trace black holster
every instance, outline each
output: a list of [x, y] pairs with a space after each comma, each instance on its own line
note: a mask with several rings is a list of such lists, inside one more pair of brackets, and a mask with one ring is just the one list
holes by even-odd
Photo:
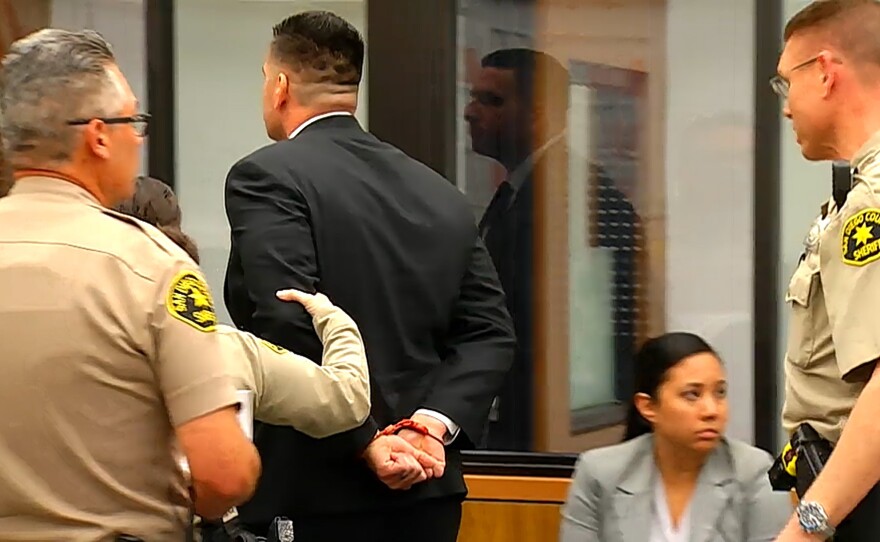
[[794, 488], [797, 494], [801, 498], [822, 470], [831, 454], [833, 446], [829, 441], [823, 438], [808, 424], [801, 424], [795, 431], [781, 453], [776, 459], [768, 472], [768, 476], [773, 489], [779, 491], [789, 491]]
[[[802, 424], [796, 430], [782, 452], [776, 459], [768, 472], [768, 476], [774, 490], [783, 491], [795, 490], [801, 499], [824, 467], [833, 449], [832, 443], [822, 437], [808, 424]], [[880, 538], [880, 484], [877, 484], [847, 517], [840, 523], [833, 538], [834, 542], [874, 542]]]

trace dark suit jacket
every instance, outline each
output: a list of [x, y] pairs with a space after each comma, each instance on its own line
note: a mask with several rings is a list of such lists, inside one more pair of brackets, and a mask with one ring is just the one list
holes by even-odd
[[[498, 202], [493, 198], [483, 217], [493, 217], [485, 235], [485, 242], [498, 272], [515, 328], [517, 343], [515, 362], [500, 393], [497, 419], [489, 424], [486, 448], [494, 450], [533, 451], [534, 374], [533, 347], [535, 301], [534, 296], [533, 271], [535, 259], [535, 177], [550, 179], [561, 163], [568, 164], [568, 153], [563, 140], [552, 145], [525, 175], [513, 201], [503, 212], [493, 213], [490, 208]], [[613, 317], [616, 388], [617, 396], [622, 399], [632, 395], [632, 358], [635, 352], [636, 330], [639, 297], [637, 256], [641, 248], [640, 218], [629, 201], [600, 167], [591, 164], [587, 198], [594, 218], [590, 226], [591, 246], [613, 249]]]
[[499, 276], [509, 311], [513, 319], [517, 342], [515, 360], [498, 396], [499, 402], [497, 416], [489, 423], [485, 447], [491, 450], [533, 451], [534, 386], [533, 367], [533, 326], [535, 307], [533, 296], [534, 230], [534, 186], [530, 174], [517, 191], [514, 201], [493, 219], [489, 218], [491, 206], [500, 203], [495, 199], [487, 209], [484, 218], [489, 220], [485, 241]]
[[[372, 415], [361, 428], [321, 440], [312, 439], [290, 428], [259, 424], [254, 438], [263, 460], [263, 474], [254, 499], [240, 510], [246, 524], [267, 522], [277, 515], [356, 511], [466, 492], [457, 449], [477, 441], [493, 398], [511, 364], [515, 345], [512, 325], [492, 262], [479, 236], [465, 197], [440, 175], [361, 129], [353, 116], [324, 118], [306, 127], [296, 138], [266, 146], [233, 165], [226, 182], [226, 207], [233, 237], [225, 287], [225, 302], [236, 325], [312, 359], [320, 360], [322, 348], [306, 312], [298, 305], [277, 301], [275, 291], [283, 287], [322, 292], [352, 316], [363, 334], [371, 375]], [[461, 434], [448, 450], [445, 476], [400, 493], [386, 489], [359, 457], [378, 429], [409, 416], [420, 407], [441, 412], [460, 425]]]

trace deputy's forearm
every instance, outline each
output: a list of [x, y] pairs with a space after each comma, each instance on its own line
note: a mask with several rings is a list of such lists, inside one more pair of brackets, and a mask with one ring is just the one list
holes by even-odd
[[363, 423], [370, 411], [369, 380], [359, 369], [342, 360], [330, 366], [322, 367], [307, 359], [289, 353], [288, 355], [266, 360], [264, 366], [266, 386], [255, 413], [256, 420], [276, 425], [291, 426], [314, 438], [322, 438], [357, 427]]
[[338, 308], [315, 320], [315, 327], [325, 343], [321, 366], [293, 353], [265, 358], [262, 367], [263, 394], [256, 408], [256, 419], [276, 425], [289, 425], [314, 438], [322, 438], [358, 427], [365, 421], [370, 411], [370, 387], [366, 356], [361, 337], [356, 324]]
[[342, 374], [349, 378], [354, 378], [359, 381], [367, 383], [366, 396], [369, 401], [369, 373], [367, 359], [362, 337], [356, 323], [342, 310], [336, 308], [328, 313], [314, 319], [314, 324], [316, 331], [320, 336], [323, 344], [322, 361], [322, 367], [333, 369], [327, 372], [333, 375]]
[[877, 414], [880, 410], [880, 376], [878, 376], [879, 363], [870, 380], [861, 393], [847, 421], [841, 437], [824, 469], [804, 496], [802, 500], [817, 502], [822, 505], [829, 517], [830, 525], [837, 525], [855, 508], [880, 479], [880, 463], [877, 459], [880, 455], [880, 426], [877, 422]]

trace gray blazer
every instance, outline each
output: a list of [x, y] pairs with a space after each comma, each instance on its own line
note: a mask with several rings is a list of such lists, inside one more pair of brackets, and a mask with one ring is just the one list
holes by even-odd
[[[656, 472], [653, 456], [653, 436], [649, 434], [614, 446], [587, 451], [580, 456], [563, 513], [560, 542], [646, 542], [650, 540], [653, 515], [654, 483]], [[793, 509], [788, 492], [772, 492], [766, 473], [773, 461], [766, 452], [739, 441], [724, 439], [709, 457], [701, 472], [690, 506], [690, 542], [772, 542], [792, 515]]]

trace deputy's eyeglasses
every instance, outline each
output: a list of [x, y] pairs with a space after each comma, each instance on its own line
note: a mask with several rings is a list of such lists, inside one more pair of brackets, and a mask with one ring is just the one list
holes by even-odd
[[147, 135], [149, 122], [151, 115], [147, 114], [136, 114], [136, 115], [121, 117], [97, 117], [86, 119], [76, 119], [67, 121], [67, 125], [76, 126], [87, 125], [93, 120], [99, 120], [107, 124], [131, 124], [139, 136], [143, 137]]
[[[790, 87], [790, 81], [780, 75], [776, 75], [770, 79], [769, 83], [774, 92], [782, 99], [787, 99]], [[790, 70], [790, 74], [798, 70], [808, 66], [818, 61], [819, 56], [815, 56], [795, 66]]]

